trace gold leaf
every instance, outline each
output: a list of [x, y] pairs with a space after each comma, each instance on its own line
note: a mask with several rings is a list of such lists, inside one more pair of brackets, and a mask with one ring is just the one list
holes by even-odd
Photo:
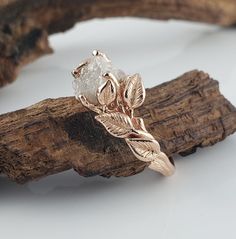
[[106, 113], [99, 115], [95, 116], [96, 120], [98, 120], [106, 129], [109, 133], [116, 137], [124, 138], [129, 136], [132, 132], [133, 130], [133, 126], [130, 118], [125, 114], [117, 112], [113, 113]]
[[113, 102], [116, 98], [116, 89], [114, 84], [111, 80], [107, 80], [101, 87], [99, 87], [97, 95], [98, 102], [102, 105], [108, 105]]
[[145, 97], [145, 89], [142, 82], [141, 78], [139, 74], [135, 74], [135, 75], [128, 77], [127, 80], [124, 91], [124, 96], [123, 94], [124, 100], [131, 109], [137, 108], [143, 104]]
[[159, 156], [160, 152], [160, 147], [158, 142], [154, 140], [148, 139], [136, 139], [132, 138], [134, 139], [126, 139], [126, 141], [129, 146], [136, 157], [140, 160], [145, 162], [149, 162], [154, 160]]

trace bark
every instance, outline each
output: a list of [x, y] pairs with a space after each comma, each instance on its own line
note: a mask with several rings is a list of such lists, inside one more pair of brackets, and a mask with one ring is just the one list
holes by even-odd
[[95, 18], [101, 18], [123, 16], [141, 17], [166, 20], [171, 19], [180, 19], [203, 22], [225, 26], [233, 26], [236, 22], [236, 0], [184, 0], [180, 1], [176, 0], [121, 0], [117, 1], [101, 0], [91, 0], [87, 1], [83, 0], [42, 0], [38, 1], [24, 0], [2, 0], [0, 3], [0, 86], [4, 86], [14, 80], [22, 66], [41, 56], [52, 52], [48, 42], [48, 35], [53, 33], [65, 31], [70, 28], [77, 22]]
[[[87, 110], [73, 97], [47, 99], [30, 107], [6, 114], [0, 116], [0, 172], [16, 182], [22, 183], [73, 168], [83, 176], [101, 175], [106, 177], [113, 176], [130, 176], [141, 172], [147, 164], [136, 159], [131, 152], [123, 139], [119, 139], [112, 136], [93, 118], [95, 114]], [[191, 71], [174, 80], [147, 90], [147, 95], [145, 103], [141, 108], [136, 110], [136, 116], [143, 117], [147, 128], [160, 143], [162, 151], [172, 158], [175, 154], [187, 155], [195, 152], [198, 147], [210, 146], [224, 139], [236, 131], [236, 109], [219, 91], [218, 82], [210, 78], [208, 74], [198, 71]]]

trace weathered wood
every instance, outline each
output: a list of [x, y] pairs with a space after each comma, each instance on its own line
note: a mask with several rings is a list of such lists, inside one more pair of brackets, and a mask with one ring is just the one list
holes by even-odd
[[121, 0], [117, 1], [103, 0], [91, 0], [87, 1], [83, 0], [42, 0], [38, 1], [26, 0], [2, 0], [0, 3], [0, 87], [13, 81], [21, 67], [42, 55], [52, 52], [48, 42], [48, 34], [64, 31], [70, 28], [77, 22], [95, 18], [99, 18], [123, 16], [142, 17], [165, 20], [172, 19], [182, 19], [203, 22], [225, 26], [231, 26], [236, 24], [236, 0], [230, 0], [168, 0], [164, 1], [160, 0]]
[[[88, 111], [73, 97], [65, 97], [67, 98], [49, 99], [45, 100], [28, 108], [5, 114], [0, 116], [0, 171], [11, 179], [19, 183], [39, 178], [73, 168], [80, 174], [84, 176], [102, 175], [108, 177], [113, 175], [118, 176], [129, 176], [142, 171], [147, 164], [135, 158], [124, 141], [108, 134], [105, 130], [94, 118], [94, 113]], [[193, 70], [174, 80], [147, 90], [147, 97], [143, 107], [136, 110], [136, 115], [143, 117], [147, 128], [161, 144], [162, 151], [172, 157], [176, 154], [186, 155], [194, 152], [198, 148], [213, 145], [236, 131], [236, 108], [220, 94], [217, 81], [210, 78], [208, 74]]]

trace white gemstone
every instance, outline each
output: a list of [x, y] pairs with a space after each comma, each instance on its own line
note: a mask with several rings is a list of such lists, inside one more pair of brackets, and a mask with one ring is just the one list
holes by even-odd
[[78, 98], [79, 95], [84, 95], [90, 103], [96, 104], [98, 103], [97, 98], [97, 91], [100, 86], [104, 83], [105, 83], [105, 78], [104, 80], [103, 75], [110, 72], [112, 73], [120, 80], [124, 77], [124, 73], [121, 71], [113, 67], [110, 61], [108, 61], [103, 57], [99, 55], [98, 56], [94, 56], [90, 58], [86, 61], [89, 63], [85, 65], [82, 69], [79, 77], [74, 80], [73, 84], [75, 92], [75, 94]]

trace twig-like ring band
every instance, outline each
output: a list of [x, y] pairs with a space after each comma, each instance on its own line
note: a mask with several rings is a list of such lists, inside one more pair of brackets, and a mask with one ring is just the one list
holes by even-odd
[[173, 175], [175, 168], [165, 153], [161, 152], [159, 143], [154, 138], [146, 129], [142, 118], [136, 117], [134, 115], [134, 109], [142, 105], [145, 98], [145, 89], [139, 74], [129, 76], [117, 69], [113, 67], [111, 62], [105, 54], [99, 51], [95, 50], [92, 57], [81, 63], [77, 68], [72, 71], [72, 75], [75, 77], [74, 86], [76, 99], [80, 100], [83, 105], [98, 114], [95, 117], [106, 129], [110, 134], [116, 137], [124, 138], [134, 155], [140, 160], [149, 163], [148, 167], [161, 173], [166, 176]]

